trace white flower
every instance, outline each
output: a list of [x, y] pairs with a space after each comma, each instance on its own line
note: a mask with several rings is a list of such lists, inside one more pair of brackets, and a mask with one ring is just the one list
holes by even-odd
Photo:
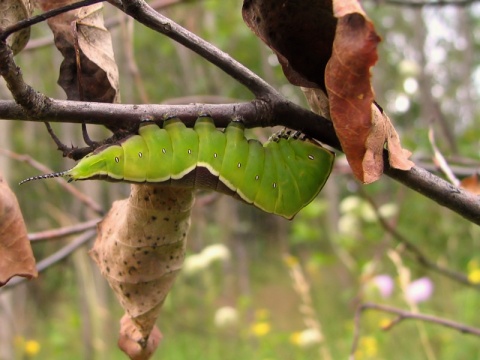
[[378, 211], [383, 218], [390, 218], [394, 216], [398, 213], [398, 208], [397, 204], [391, 203], [387, 203], [379, 207]]
[[225, 245], [221, 244], [216, 244], [205, 247], [200, 253], [191, 255], [186, 258], [183, 267], [183, 272], [188, 276], [194, 275], [199, 272], [206, 269], [215, 261], [227, 261], [230, 257], [230, 251]]
[[318, 330], [313, 328], [309, 328], [298, 333], [294, 334], [293, 341], [295, 344], [303, 348], [309, 348], [318, 344], [320, 344], [323, 339], [321, 334]]
[[217, 260], [224, 261], [228, 260], [230, 257], [230, 252], [228, 248], [224, 245], [222, 244], [213, 244], [215, 245], [206, 246], [208, 247], [204, 248], [200, 255], [205, 258], [205, 261], [209, 264]]
[[199, 272], [205, 269], [209, 266], [209, 262], [205, 261], [205, 258], [200, 255], [202, 254], [195, 254], [187, 257], [184, 262], [182, 271], [188, 276], [190, 275], [194, 275]]
[[340, 205], [340, 209], [341, 213], [349, 213], [354, 212], [360, 207], [362, 203], [362, 199], [356, 196], [347, 196], [341, 201]]
[[354, 236], [358, 234], [359, 232], [360, 225], [357, 216], [350, 214], [345, 214], [340, 217], [338, 223], [338, 230], [340, 234]]
[[214, 322], [217, 328], [223, 329], [226, 328], [230, 328], [234, 326], [238, 323], [238, 313], [236, 309], [230, 306], [225, 306], [218, 309], [217, 310], [214, 317]]

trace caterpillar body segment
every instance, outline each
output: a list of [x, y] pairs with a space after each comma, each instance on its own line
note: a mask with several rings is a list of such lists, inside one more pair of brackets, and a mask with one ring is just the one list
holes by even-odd
[[263, 146], [259, 141], [245, 138], [243, 125], [238, 122], [231, 122], [223, 132], [216, 129], [213, 120], [207, 117], [200, 117], [196, 122], [194, 128], [188, 128], [178, 119], [167, 120], [162, 127], [152, 123], [143, 124], [140, 128], [138, 134], [127, 137], [117, 144], [100, 147], [82, 159], [70, 170], [60, 173], [39, 176], [27, 179], [22, 182], [38, 179], [61, 176], [73, 180], [102, 179], [135, 183], [163, 183], [168, 186], [176, 186], [211, 189], [237, 197], [267, 212], [272, 213], [291, 219], [318, 195], [328, 178], [333, 166], [334, 154], [317, 143], [284, 133], [273, 136]]

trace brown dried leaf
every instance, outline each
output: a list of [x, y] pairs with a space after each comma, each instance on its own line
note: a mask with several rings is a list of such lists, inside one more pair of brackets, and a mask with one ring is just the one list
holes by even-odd
[[382, 175], [384, 166], [383, 159], [383, 151], [386, 143], [388, 151], [390, 166], [397, 169], [404, 170], [410, 170], [415, 164], [407, 158], [411, 157], [411, 152], [401, 147], [400, 140], [398, 135], [390, 120], [386, 114], [380, 111], [376, 105], [372, 104], [372, 128], [366, 141], [366, 152], [362, 164], [364, 178], [363, 183], [370, 183], [377, 180]]
[[326, 72], [326, 83], [330, 106], [330, 113], [336, 132], [351, 168], [355, 176], [364, 183], [370, 183], [377, 180], [383, 174], [383, 151], [386, 143], [389, 155], [389, 162], [392, 167], [403, 170], [409, 170], [414, 164], [408, 158], [411, 154], [406, 150], [402, 149], [398, 135], [389, 119], [374, 102], [374, 94], [370, 81], [370, 69], [378, 59], [377, 48], [380, 38], [376, 33], [373, 25], [364, 15], [363, 11], [356, 2], [341, 2], [338, 6], [334, 4], [335, 14], [344, 14], [349, 11], [360, 11], [353, 13], [348, 13], [339, 19], [331, 58], [327, 65]]
[[153, 327], [162, 305], [184, 260], [185, 240], [190, 222], [190, 213], [194, 198], [192, 190], [173, 188], [144, 184], [146, 185], [132, 185], [130, 198], [115, 202], [106, 217], [99, 225], [97, 238], [91, 254], [112, 288], [122, 306], [130, 317], [144, 339], [147, 339]]
[[326, 85], [330, 103], [330, 112], [335, 129], [353, 172], [358, 179], [365, 183], [362, 162], [367, 150], [366, 143], [372, 124], [372, 112], [371, 108], [374, 98], [374, 94], [370, 82], [370, 67], [374, 65], [378, 58], [376, 48], [380, 39], [373, 28], [373, 24], [362, 15], [358, 13], [346, 15], [339, 19], [334, 43], [332, 56], [326, 67]]
[[309, 88], [317, 88], [325, 89], [324, 80], [324, 71], [331, 54], [337, 20], [333, 15], [332, 0], [290, 0], [286, 1], [270, 0], [244, 0], [242, 11], [243, 18], [248, 27], [275, 52], [283, 69], [285, 76], [292, 84]]
[[[2, 0], [0, 3], [0, 28], [5, 28], [14, 24], [31, 16], [32, 10], [32, 5], [30, 0]], [[30, 27], [14, 33], [7, 38], [7, 43], [10, 47], [14, 55], [20, 52], [28, 42], [30, 37]]]
[[0, 286], [4, 285], [14, 276], [22, 276], [30, 279], [38, 275], [33, 254], [28, 237], [26, 228], [16, 197], [2, 177], [0, 175]]
[[120, 333], [118, 343], [119, 348], [128, 355], [131, 360], [146, 360], [150, 359], [162, 339], [162, 335], [157, 326], [154, 326], [146, 341], [128, 314], [125, 314], [120, 321]]
[[[102, 10], [104, 5], [99, 3], [61, 14], [48, 20], [49, 25], [54, 35], [55, 44], [64, 57], [61, 67], [58, 83], [66, 92], [68, 99], [111, 103], [119, 101], [118, 69], [115, 61], [110, 33], [104, 26]], [[45, 0], [39, 0], [41, 7], [45, 10], [76, 2], [72, 0], [55, 1]]]

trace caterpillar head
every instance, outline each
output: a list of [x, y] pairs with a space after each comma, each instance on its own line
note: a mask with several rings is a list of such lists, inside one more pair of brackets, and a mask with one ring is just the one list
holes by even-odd
[[86, 156], [82, 159], [71, 169], [65, 171], [48, 174], [40, 175], [31, 177], [24, 180], [19, 183], [20, 185], [30, 181], [60, 177], [66, 178], [69, 182], [76, 180], [83, 180], [100, 177], [106, 174], [106, 168], [105, 159], [103, 156], [99, 156], [99, 154], [91, 153]]

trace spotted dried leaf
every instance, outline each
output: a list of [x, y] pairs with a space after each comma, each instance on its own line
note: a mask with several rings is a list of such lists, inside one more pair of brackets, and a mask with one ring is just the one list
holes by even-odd
[[163, 303], [183, 263], [185, 250], [185, 241], [190, 222], [190, 213], [194, 198], [192, 190], [144, 184], [146, 185], [132, 185], [130, 198], [115, 202], [104, 220], [99, 224], [98, 233], [91, 255], [114, 291], [120, 303], [130, 317], [144, 339], [147, 339], [154, 325]]
[[14, 276], [22, 276], [30, 279], [38, 275], [33, 254], [28, 237], [26, 228], [16, 197], [2, 177], [0, 175], [0, 287], [6, 283]]

